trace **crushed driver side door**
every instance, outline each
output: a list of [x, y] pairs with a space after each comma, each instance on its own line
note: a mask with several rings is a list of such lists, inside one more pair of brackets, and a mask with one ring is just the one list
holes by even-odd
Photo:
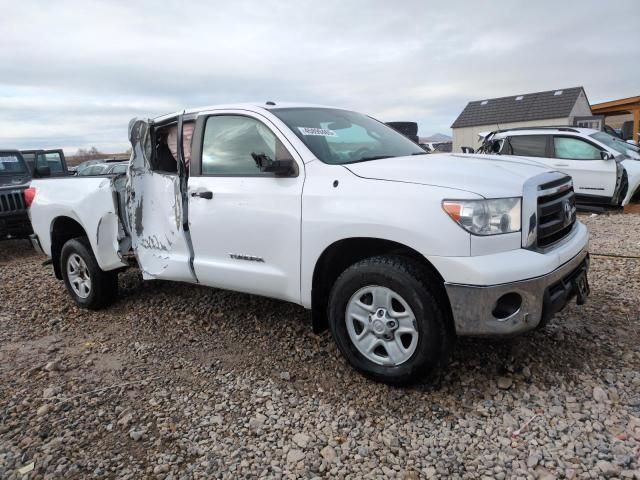
[[188, 234], [185, 230], [186, 221], [185, 214], [183, 189], [186, 185], [184, 168], [178, 167], [176, 172], [166, 172], [154, 167], [154, 125], [152, 121], [134, 118], [129, 124], [129, 137], [132, 147], [126, 191], [128, 225], [134, 251], [144, 279], [160, 279], [191, 282], [197, 282], [191, 264], [191, 247]]

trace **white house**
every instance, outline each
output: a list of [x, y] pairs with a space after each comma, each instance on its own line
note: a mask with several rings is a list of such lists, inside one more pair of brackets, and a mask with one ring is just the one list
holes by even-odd
[[592, 116], [590, 105], [583, 87], [572, 88], [525, 94], [507, 97], [474, 101], [469, 103], [455, 121], [451, 127], [453, 131], [453, 152], [460, 152], [463, 145], [475, 148], [479, 147], [478, 133], [510, 128], [542, 126], [573, 125], [575, 117], [587, 117]]

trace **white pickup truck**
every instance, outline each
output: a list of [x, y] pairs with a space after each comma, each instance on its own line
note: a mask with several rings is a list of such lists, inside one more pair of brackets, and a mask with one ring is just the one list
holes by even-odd
[[34, 229], [33, 244], [51, 258], [57, 278], [63, 279], [74, 302], [91, 310], [108, 306], [117, 296], [117, 272], [127, 267], [132, 252], [145, 279], [173, 280], [256, 294], [294, 302], [311, 310], [314, 330], [329, 326], [340, 350], [354, 368], [377, 380], [397, 384], [414, 381], [444, 362], [456, 336], [510, 336], [540, 326], [575, 297], [581, 305], [588, 294], [588, 231], [576, 218], [573, 186], [569, 177], [533, 162], [496, 156], [491, 159], [452, 154], [428, 155], [412, 141], [371, 117], [343, 109], [267, 102], [263, 105], [235, 105], [204, 108], [146, 120], [132, 120], [129, 127], [132, 155], [127, 175], [34, 180], [30, 215]]

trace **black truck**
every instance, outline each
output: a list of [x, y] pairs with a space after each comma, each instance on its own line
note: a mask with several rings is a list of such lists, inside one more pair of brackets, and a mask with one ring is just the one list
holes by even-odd
[[33, 178], [41, 178], [41, 175], [37, 171], [43, 167], [49, 167], [49, 174], [46, 176], [57, 177], [70, 175], [66, 162], [66, 160], [62, 149], [52, 149], [50, 150], [38, 149], [36, 150], [21, 150], [23, 158], [26, 163]]
[[[33, 232], [27, 212], [27, 203], [31, 200], [27, 191], [32, 178], [31, 172], [20, 151], [16, 150], [0, 150], [0, 240], [16, 238], [26, 238]], [[39, 168], [38, 172], [40, 176], [47, 176], [47, 168]]]

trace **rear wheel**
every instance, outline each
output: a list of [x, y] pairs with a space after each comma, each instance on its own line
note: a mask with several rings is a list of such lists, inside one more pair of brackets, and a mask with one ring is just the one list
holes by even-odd
[[329, 320], [332, 333], [339, 349], [353, 367], [374, 380], [392, 384], [404, 384], [416, 381], [430, 373], [445, 361], [452, 341], [452, 337], [437, 289], [432, 279], [417, 262], [407, 258], [394, 256], [381, 256], [363, 260], [348, 268], [338, 279], [332, 289], [329, 306]]
[[115, 301], [118, 292], [117, 273], [113, 272], [106, 272], [100, 269], [93, 253], [89, 241], [85, 236], [67, 241], [62, 248], [60, 262], [60, 268], [67, 289], [71, 296], [78, 305], [84, 308], [95, 310], [107, 307]]

